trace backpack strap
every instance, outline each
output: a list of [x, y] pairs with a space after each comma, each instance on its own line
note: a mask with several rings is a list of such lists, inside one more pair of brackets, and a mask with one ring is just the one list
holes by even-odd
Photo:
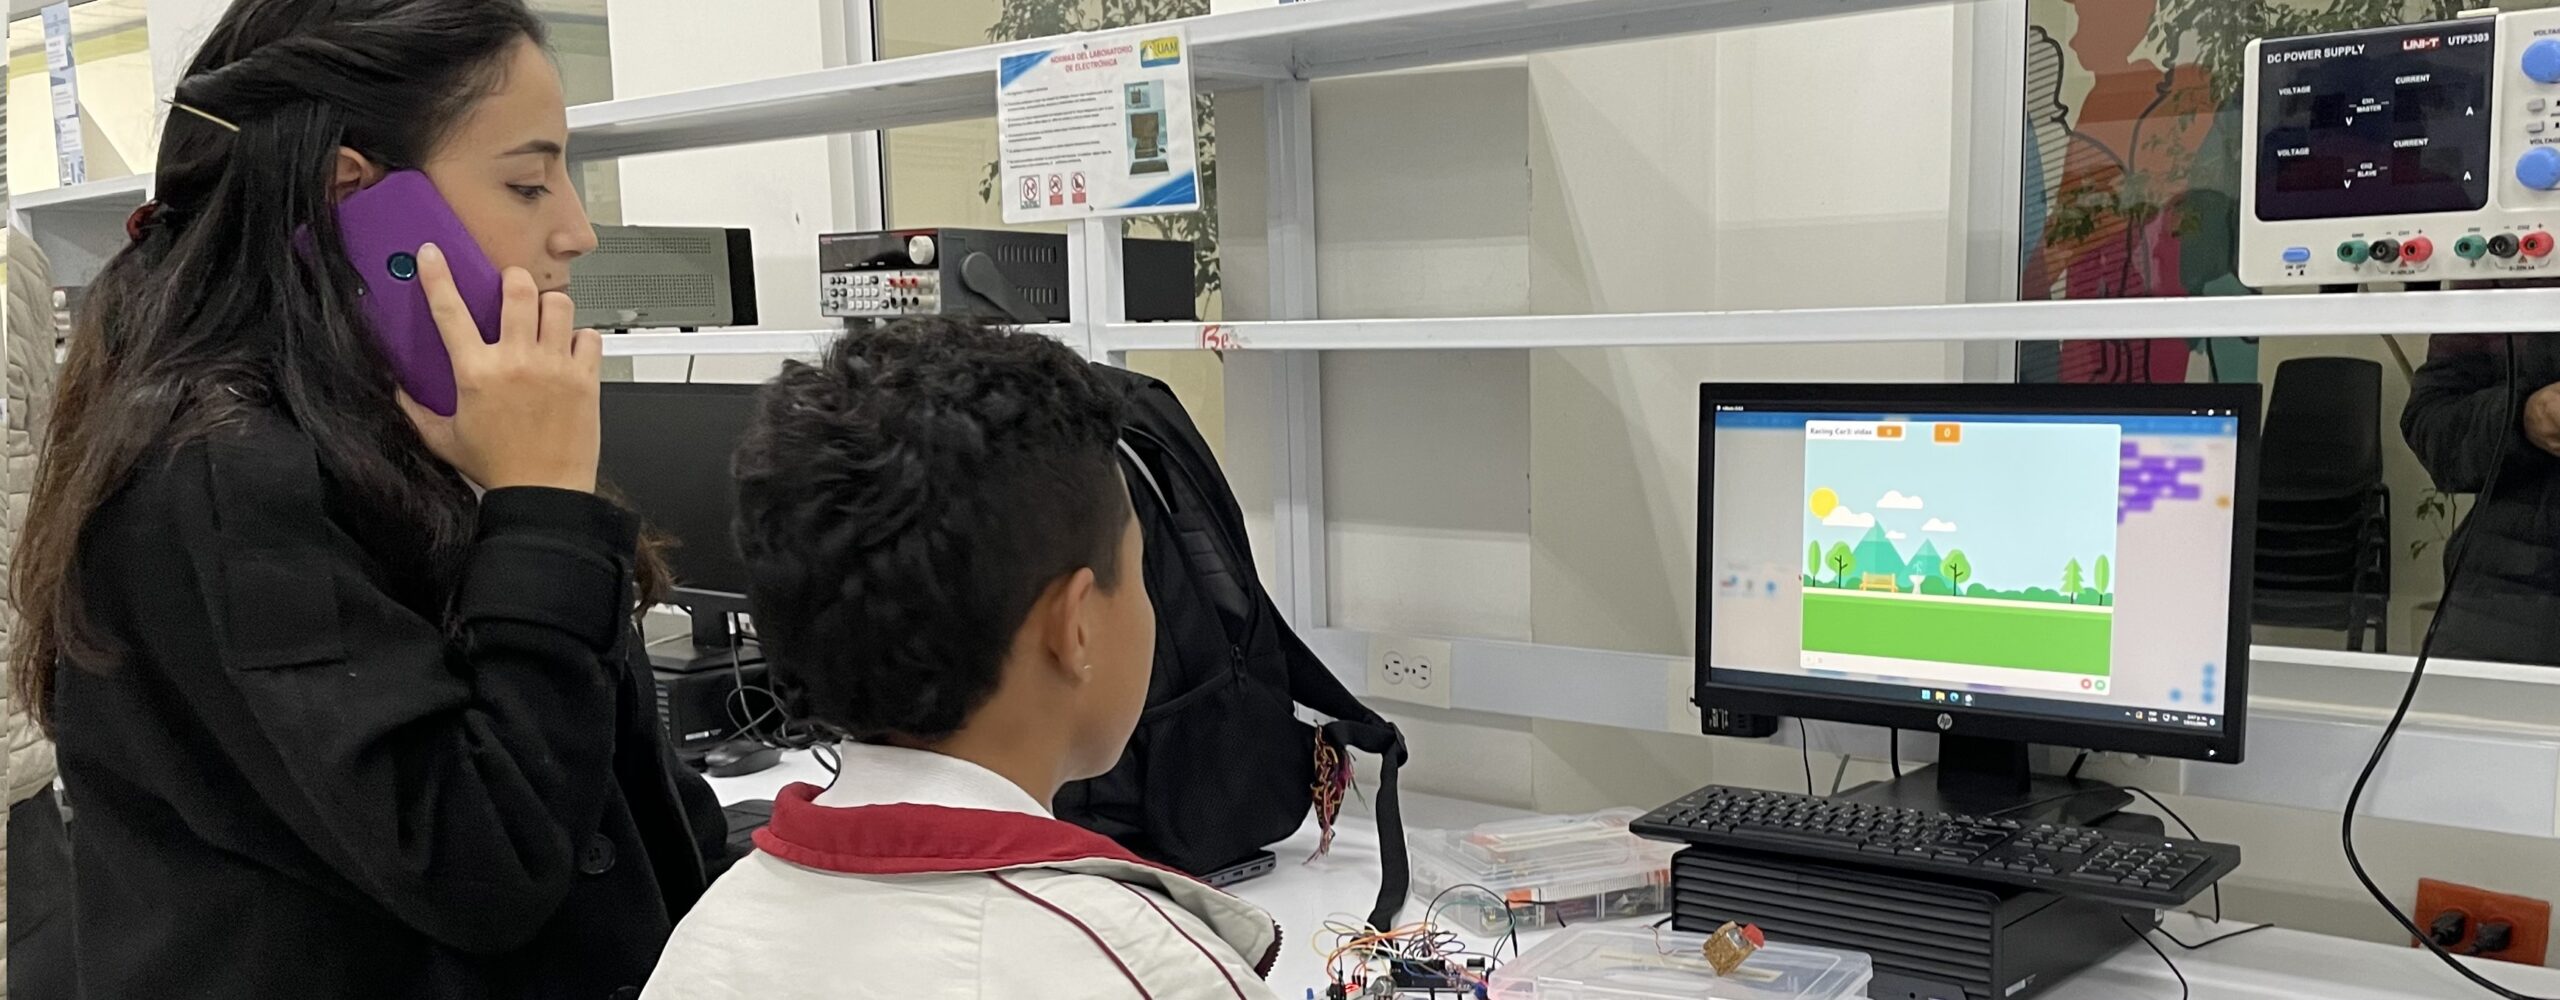
[[1382, 931], [1392, 928], [1410, 892], [1410, 868], [1398, 789], [1398, 771], [1409, 755], [1399, 729], [1356, 699], [1291, 628], [1280, 627], [1293, 700], [1334, 720], [1319, 728], [1319, 737], [1338, 747], [1345, 746], [1375, 755], [1380, 760], [1380, 781], [1374, 807], [1382, 870], [1378, 899], [1367, 920], [1372, 928]]

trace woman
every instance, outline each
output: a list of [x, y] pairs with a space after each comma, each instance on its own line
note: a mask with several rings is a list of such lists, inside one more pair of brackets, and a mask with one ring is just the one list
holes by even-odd
[[[176, 90], [159, 157], [155, 203], [127, 223], [134, 240], [97, 278], [65, 369], [12, 586], [24, 621], [12, 664], [20, 693], [55, 737], [73, 830], [78, 972], [89, 997], [630, 997], [645, 980], [675, 920], [703, 890], [704, 866], [642, 677], [629, 666], [638, 553], [633, 518], [596, 496], [599, 339], [569, 326], [568, 263], [595, 245], [567, 171], [564, 101], [537, 22], [519, 0], [239, 0], [212, 31]], [[440, 418], [401, 397], [363, 319], [331, 206], [394, 170], [423, 170], [507, 280], [499, 341], [481, 343], [436, 251], [422, 248], [419, 268], [452, 353], [459, 407]]]

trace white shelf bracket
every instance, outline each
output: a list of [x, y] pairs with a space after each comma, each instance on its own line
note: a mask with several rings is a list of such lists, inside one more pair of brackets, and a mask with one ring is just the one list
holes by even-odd
[[1068, 228], [1069, 278], [1069, 318], [1067, 342], [1089, 360], [1117, 361], [1106, 356], [1103, 332], [1111, 325], [1127, 321], [1123, 280], [1122, 221], [1119, 217], [1096, 217], [1070, 221]]
[[[1288, 621], [1301, 632], [1326, 626], [1329, 614], [1328, 555], [1324, 497], [1321, 355], [1311, 350], [1280, 353], [1274, 366], [1276, 419], [1272, 421], [1275, 495], [1274, 534], [1276, 600]], [[1318, 316], [1311, 83], [1294, 79], [1264, 88], [1268, 186], [1266, 229], [1270, 312], [1273, 319], [1304, 320]]]

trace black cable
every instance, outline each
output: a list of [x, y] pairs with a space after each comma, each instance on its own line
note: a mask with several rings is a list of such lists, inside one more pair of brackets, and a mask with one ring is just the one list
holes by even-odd
[[1800, 748], [1803, 764], [1807, 797], [1818, 797], [1810, 759], [1809, 733], [1803, 719], [1800, 716], [1797, 720], [1799, 730]]
[[1835, 772], [1835, 777], [1829, 793], [1832, 797], [1838, 795], [1845, 779], [1845, 773], [1851, 762], [1850, 755], [1842, 754]]
[[1899, 750], [1899, 728], [1894, 728], [1889, 730], [1890, 763], [1893, 774], [1898, 779], [1904, 776]]
[[2076, 757], [2064, 776], [2066, 780], [2077, 780], [2081, 771], [2091, 754], [2089, 750], [2082, 750]]
[[2176, 978], [2181, 988], [2181, 1000], [2189, 1000], [2191, 993], [2189, 985], [2173, 960], [2141, 929], [2126, 918], [2120, 916], [2120, 920], [2134, 936], [2158, 955]]
[[692, 383], [694, 379], [695, 368], [695, 364], [698, 359], [698, 355], [688, 355], [686, 372], [684, 382], [688, 384]]
[[[748, 685], [743, 674], [743, 647], [753, 633], [741, 614], [732, 611], [726, 615], [730, 634], [730, 668], [734, 684], [723, 705], [738, 735], [759, 745], [787, 752], [807, 751], [832, 776], [840, 773], [841, 756], [832, 737], [818, 727], [793, 717], [781, 694], [769, 683], [760, 687]], [[748, 717], [742, 714], [752, 691], [763, 694], [768, 706]]]
[[[2354, 783], [2341, 817], [2340, 834], [2344, 854], [2353, 875], [2370, 896], [2422, 946], [2465, 979], [2506, 1000], [2553, 1000], [2508, 989], [2457, 960], [2449, 950], [2434, 941], [2369, 875], [2356, 850], [2353, 836], [2356, 813], [2363, 794], [2409, 713], [2455, 590], [2455, 586], [2477, 532], [2464, 530], [2452, 545], [2447, 564], [2443, 592], [2416, 654], [2408, 684], [2373, 750]], [[2501, 435], [2520, 433], [2517, 423], [2517, 371], [2515, 335], [2503, 335], [2505, 369], [2503, 414], [2499, 428]], [[2491, 499], [2507, 460], [2503, 445], [2474, 500], [2474, 512]]]

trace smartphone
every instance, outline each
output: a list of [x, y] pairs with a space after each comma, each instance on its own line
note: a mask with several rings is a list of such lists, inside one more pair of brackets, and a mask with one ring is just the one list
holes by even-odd
[[503, 299], [502, 277], [426, 175], [415, 171], [396, 172], [341, 201], [337, 211], [343, 247], [361, 280], [361, 309], [403, 389], [415, 401], [437, 414], [450, 416], [456, 408], [456, 391], [450, 359], [419, 278], [418, 251], [423, 244], [434, 243], [447, 259], [457, 290], [485, 341], [496, 341]]

